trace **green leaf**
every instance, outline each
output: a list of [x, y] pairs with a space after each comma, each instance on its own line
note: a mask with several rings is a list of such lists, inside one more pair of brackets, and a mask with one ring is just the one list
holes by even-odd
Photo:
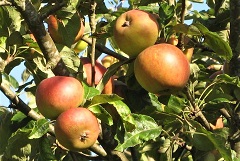
[[12, 126], [11, 121], [12, 113], [11, 113], [7, 110], [5, 109], [7, 108], [0, 107], [0, 135], [1, 133], [0, 142], [0, 157], [3, 154], [6, 148], [8, 143], [8, 139], [11, 137], [12, 131], [10, 127]]
[[173, 30], [178, 33], [183, 33], [189, 35], [197, 35], [195, 36], [199, 35], [202, 35], [198, 28], [196, 26], [192, 25], [180, 24], [175, 24], [177, 25], [173, 26]]
[[168, 101], [167, 107], [165, 107], [165, 111], [167, 112], [179, 114], [180, 113], [184, 110], [182, 109], [185, 108], [185, 104], [183, 98], [180, 98], [176, 96], [172, 95], [171, 95]]
[[88, 100], [89, 99], [95, 96], [100, 94], [100, 91], [93, 87], [89, 87], [86, 83], [82, 82], [82, 84], [84, 88], [84, 98]]
[[94, 105], [96, 106], [91, 106], [87, 108], [94, 113], [103, 123], [105, 123], [110, 126], [113, 125], [113, 120], [111, 116], [103, 107], [99, 105]]
[[25, 114], [19, 111], [18, 112], [14, 114], [14, 115], [11, 119], [11, 121], [17, 122], [21, 122], [23, 119], [27, 117]]
[[100, 95], [96, 95], [98, 96], [93, 97], [92, 101], [88, 108], [91, 108], [91, 106], [99, 105], [101, 104], [105, 104], [107, 103], [113, 105], [116, 109], [119, 115], [120, 115], [125, 128], [125, 130], [130, 131], [134, 129], [135, 125], [134, 118], [133, 119], [132, 114], [129, 108], [125, 103], [121, 101], [122, 99], [122, 98], [115, 94], [111, 95], [102, 94]]
[[196, 132], [198, 133], [194, 133], [194, 140], [193, 145], [196, 146], [201, 150], [205, 151], [209, 150], [213, 148], [216, 148], [224, 159], [227, 161], [232, 161], [231, 155], [231, 151], [229, 147], [226, 147], [226, 143], [227, 139], [225, 136], [220, 135], [216, 133], [212, 133], [212, 132], [206, 130], [202, 125], [195, 121], [191, 120], [190, 123], [197, 129]]
[[18, 82], [13, 76], [9, 75], [8, 75], [5, 73], [3, 73], [3, 75], [6, 81], [8, 81], [9, 84], [14, 88], [18, 88], [19, 86]]
[[74, 51], [67, 47], [62, 45], [56, 44], [57, 48], [60, 53], [62, 59], [66, 66], [70, 72], [71, 73], [75, 74], [77, 73], [79, 69], [78, 69], [80, 65], [80, 60], [78, 56]]
[[[163, 127], [158, 126], [155, 121], [151, 117], [144, 115], [136, 114], [134, 114], [132, 115], [135, 121], [136, 128], [131, 132], [126, 132], [124, 138], [124, 142], [119, 144], [116, 148], [116, 150], [121, 151], [122, 151], [129, 147], [133, 147], [137, 145], [150, 140], [154, 140], [156, 138], [161, 134], [162, 128]], [[119, 134], [117, 135], [123, 135], [121, 134], [123, 133]]]
[[57, 161], [57, 160], [54, 154], [52, 147], [52, 143], [49, 138], [45, 137], [43, 137], [39, 139], [39, 150], [40, 154], [39, 156], [40, 160], [45, 161]]
[[32, 129], [31, 133], [29, 135], [29, 139], [35, 139], [40, 138], [47, 133], [49, 128], [49, 124], [50, 124], [48, 120], [44, 119], [40, 119], [36, 121], [34, 121], [34, 127]]
[[4, 156], [6, 158], [9, 160], [20, 160], [18, 161], [26, 160], [30, 160], [34, 158], [38, 150], [38, 143], [36, 139], [29, 140], [28, 137], [31, 131], [31, 129], [19, 129], [14, 133], [13, 133], [11, 137], [8, 140], [8, 144], [5, 151]]
[[195, 26], [200, 30], [204, 37], [204, 42], [218, 55], [223, 58], [227, 61], [231, 61], [230, 60], [232, 57], [232, 51], [230, 45], [226, 42], [216, 33], [209, 31], [206, 27], [199, 23], [195, 23], [194, 26]]

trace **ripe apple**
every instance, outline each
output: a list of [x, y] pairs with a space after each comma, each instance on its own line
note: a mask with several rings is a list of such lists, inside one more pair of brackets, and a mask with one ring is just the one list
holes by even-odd
[[[55, 43], [64, 44], [64, 38], [59, 29], [59, 25], [61, 22], [61, 20], [57, 19], [58, 18], [54, 15], [50, 15], [47, 19], [48, 29], [48, 31], [50, 35]], [[84, 28], [83, 21], [82, 21], [80, 16], [79, 15], [79, 20], [81, 23], [79, 30], [79, 31], [76, 36], [73, 43], [75, 43], [79, 41], [82, 37], [84, 33]]]
[[[90, 58], [86, 57], [81, 57], [80, 60], [81, 58], [81, 62], [83, 65], [83, 69], [86, 74], [86, 80], [87, 84], [91, 86], [92, 82], [92, 67]], [[97, 85], [102, 78], [105, 73], [107, 70], [100, 62], [96, 61], [95, 64], [95, 85]], [[106, 84], [102, 92], [104, 94], [112, 94], [113, 90], [113, 78], [111, 77]]]
[[54, 127], [56, 138], [58, 140], [59, 144], [68, 149], [72, 151], [80, 151], [84, 149], [86, 149], [92, 146], [96, 141], [100, 132], [100, 129], [98, 121], [96, 117], [91, 111], [86, 108], [80, 107], [75, 107], [77, 108], [72, 108], [60, 114], [58, 118], [56, 120]]
[[140, 53], [135, 60], [134, 65], [134, 70], [135, 76], [140, 85], [147, 91], [152, 93], [159, 94], [162, 92], [171, 92], [182, 89], [186, 84], [189, 78], [190, 74], [190, 66], [188, 61], [186, 57], [180, 49], [173, 45], [165, 43], [157, 44], [149, 47]]
[[82, 40], [79, 40], [74, 47], [74, 51], [77, 53], [79, 53], [83, 51], [87, 48], [88, 45], [89, 44]]
[[135, 57], [136, 56], [142, 51], [146, 48], [152, 45], [154, 45], [157, 40], [159, 33], [159, 27], [156, 16], [150, 13], [140, 10], [129, 10], [118, 17], [115, 24], [114, 28], [113, 37], [116, 43], [121, 50], [131, 57]]
[[36, 103], [40, 113], [47, 118], [51, 119], [55, 119], [59, 116], [58, 115], [70, 108], [74, 108], [79, 106], [83, 101], [84, 91], [83, 87], [80, 81], [72, 77], [60, 76], [55, 76], [42, 80], [44, 81], [41, 81], [37, 88], [36, 93]]

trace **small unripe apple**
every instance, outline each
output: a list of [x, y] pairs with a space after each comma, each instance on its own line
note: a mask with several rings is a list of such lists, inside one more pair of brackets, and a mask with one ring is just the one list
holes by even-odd
[[36, 101], [37, 107], [40, 113], [45, 117], [51, 119], [56, 119], [59, 115], [60, 114], [68, 109], [78, 107], [83, 101], [84, 94], [84, 90], [82, 85], [81, 82], [76, 79], [72, 77], [60, 76], [55, 76], [42, 80], [44, 81], [41, 81], [37, 88], [36, 93]]
[[[83, 65], [83, 69], [86, 74], [86, 80], [87, 84], [91, 86], [92, 82], [92, 66], [90, 58], [86, 57], [81, 57], [80, 60], [81, 58], [81, 62]], [[98, 85], [99, 81], [100, 81], [107, 70], [100, 62], [96, 61], [95, 64], [95, 85]], [[106, 84], [102, 92], [104, 94], [112, 94], [113, 92], [113, 78], [111, 77]]]
[[103, 57], [101, 61], [103, 66], [107, 68], [109, 67], [116, 62], [116, 58], [112, 57], [114, 56], [106, 55], [107, 56]]
[[140, 53], [135, 60], [134, 65], [134, 70], [135, 76], [140, 85], [147, 91], [152, 93], [159, 94], [162, 92], [173, 92], [182, 89], [186, 84], [189, 78], [190, 74], [190, 66], [188, 61], [186, 57], [180, 49], [173, 45], [165, 43], [157, 44], [149, 47]]
[[83, 51], [87, 48], [88, 45], [89, 44], [82, 40], [79, 40], [74, 47], [74, 51], [77, 53], [79, 53]]
[[[58, 18], [54, 15], [50, 15], [47, 19], [48, 29], [48, 31], [50, 35], [55, 43], [64, 44], [64, 38], [59, 28], [59, 24], [61, 23], [61, 20], [57, 19]], [[82, 37], [84, 33], [84, 28], [83, 21], [82, 21], [80, 16], [79, 15], [79, 20], [81, 24], [79, 30], [79, 31], [74, 39], [74, 40], [73, 44], [74, 43], [78, 42]]]
[[77, 108], [72, 108], [60, 114], [58, 118], [56, 120], [54, 127], [56, 138], [59, 144], [69, 150], [74, 151], [82, 151], [80, 150], [86, 149], [92, 146], [96, 141], [100, 132], [100, 129], [98, 121], [95, 115], [90, 111], [86, 108], [80, 107], [75, 107]]
[[113, 36], [116, 43], [121, 50], [131, 57], [135, 57], [142, 51], [146, 48], [152, 45], [154, 45], [157, 40], [159, 33], [159, 27], [156, 16], [150, 13], [140, 10], [131, 10], [124, 13], [117, 18], [114, 28]]

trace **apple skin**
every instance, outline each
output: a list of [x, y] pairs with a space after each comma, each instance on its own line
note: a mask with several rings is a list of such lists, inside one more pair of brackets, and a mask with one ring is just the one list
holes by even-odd
[[121, 50], [131, 57], [135, 57], [142, 51], [146, 48], [150, 46], [154, 45], [157, 40], [159, 33], [159, 27], [156, 16], [150, 13], [140, 10], [129, 10], [118, 17], [115, 24], [113, 33], [113, 37], [116, 43]]
[[[59, 23], [61, 23], [61, 20], [57, 19], [57, 17], [53, 15], [51, 15], [47, 18], [48, 30], [48, 31], [50, 35], [55, 43], [64, 44], [64, 40], [63, 36], [59, 30]], [[73, 43], [75, 43], [79, 41], [83, 36], [85, 27], [84, 28], [83, 20], [82, 22], [80, 15], [79, 18], [81, 22], [81, 23], [78, 34], [76, 36]]]
[[[83, 65], [83, 69], [86, 74], [86, 80], [87, 84], [91, 86], [92, 82], [92, 67], [90, 58], [86, 57], [81, 57], [80, 60], [81, 58], [81, 62]], [[96, 61], [95, 64], [95, 85], [97, 85], [103, 76], [104, 74], [107, 70], [100, 62]], [[102, 92], [104, 94], [112, 94], [113, 92], [113, 79], [112, 76], [106, 84]]]
[[100, 132], [100, 127], [98, 121], [96, 117], [91, 111], [86, 108], [80, 107], [75, 107], [77, 108], [72, 108], [60, 114], [58, 118], [56, 120], [54, 127], [56, 138], [60, 145], [71, 151], [80, 151], [84, 149], [86, 149], [92, 146], [96, 141]]
[[173, 92], [182, 89], [186, 84], [189, 78], [190, 74], [190, 66], [188, 61], [186, 57], [180, 49], [173, 45], [165, 43], [157, 44], [147, 48], [139, 54], [135, 60], [134, 65], [134, 70], [135, 76], [140, 85], [147, 91], [156, 94], [160, 94], [163, 92]]
[[59, 115], [60, 114], [68, 109], [77, 107], [83, 102], [84, 94], [84, 90], [82, 85], [81, 82], [76, 79], [72, 77], [60, 76], [55, 76], [42, 80], [44, 81], [41, 81], [37, 88], [36, 93], [36, 103], [40, 113], [45, 117], [49, 119], [56, 119]]
[[103, 57], [101, 61], [103, 66], [107, 68], [109, 67], [116, 62], [117, 62], [116, 58], [112, 57], [114, 56], [106, 55], [107, 56]]

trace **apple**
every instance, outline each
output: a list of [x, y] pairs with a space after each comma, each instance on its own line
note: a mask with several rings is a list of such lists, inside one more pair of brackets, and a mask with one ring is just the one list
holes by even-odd
[[189, 78], [190, 74], [190, 66], [188, 61], [186, 57], [180, 49], [173, 45], [165, 43], [157, 44], [149, 47], [140, 53], [135, 60], [134, 65], [134, 70], [135, 76], [140, 85], [147, 91], [156, 94], [161, 94], [161, 92], [173, 92], [182, 89], [186, 84]]
[[87, 48], [88, 45], [89, 44], [82, 40], [79, 40], [74, 47], [74, 51], [77, 53], [79, 53], [83, 51]]
[[80, 107], [75, 107], [77, 108], [72, 108], [60, 114], [55, 123], [54, 128], [56, 138], [59, 144], [69, 150], [74, 151], [80, 151], [84, 149], [86, 149], [92, 146], [96, 141], [100, 132], [100, 127], [98, 121], [96, 117], [91, 111], [86, 108]]
[[101, 61], [103, 66], [107, 68], [109, 67], [116, 62], [117, 62], [116, 58], [112, 57], [114, 56], [106, 55], [107, 56], [103, 57]]
[[130, 57], [135, 57], [142, 51], [146, 48], [150, 46], [154, 45], [158, 38], [159, 32], [159, 26], [157, 21], [157, 17], [153, 14], [140, 10], [139, 10], [133, 9], [135, 10], [130, 10], [124, 13], [118, 17], [115, 24], [113, 33], [113, 37], [118, 47]]
[[[61, 20], [57, 19], [58, 18], [54, 15], [50, 15], [47, 19], [47, 21], [46, 21], [48, 25], [48, 31], [50, 35], [55, 43], [64, 44], [64, 38], [62, 34], [61, 36], [61, 31], [59, 29], [59, 25], [61, 22]], [[83, 36], [84, 32], [84, 28], [83, 21], [82, 21], [80, 16], [79, 15], [79, 20], [81, 23], [79, 30], [79, 31], [76, 36], [74, 40], [74, 43], [78, 42]]]
[[37, 107], [40, 113], [45, 117], [49, 119], [56, 119], [59, 115], [60, 114], [68, 109], [78, 107], [83, 102], [84, 90], [82, 85], [81, 82], [76, 79], [72, 77], [60, 76], [56, 76], [48, 78], [47, 78], [42, 81], [41, 81], [36, 90], [36, 101]]
[[[92, 82], [92, 66], [90, 58], [86, 57], [80, 57], [82, 65], [83, 63], [83, 68], [84, 72], [86, 75], [86, 80], [87, 84], [91, 86]], [[98, 61], [96, 61], [95, 64], [95, 85], [97, 85], [102, 78], [105, 73], [108, 70]], [[104, 94], [112, 94], [113, 92], [113, 78], [111, 77], [106, 84], [102, 92]]]

